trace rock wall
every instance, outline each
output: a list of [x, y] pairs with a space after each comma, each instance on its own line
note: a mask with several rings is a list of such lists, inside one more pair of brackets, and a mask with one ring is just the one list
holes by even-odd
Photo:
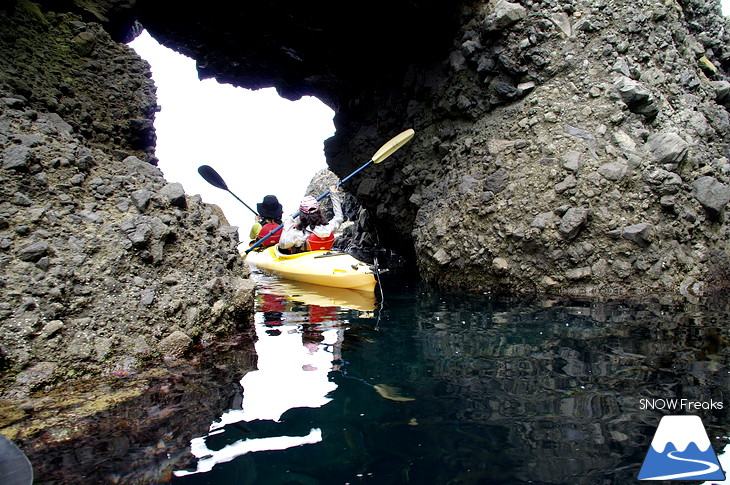
[[[728, 173], [730, 34], [717, 0], [629, 1], [550, 0], [433, 2], [423, 1], [374, 2], [346, 21], [335, 3], [307, 5], [260, 2], [253, 6], [223, 0], [180, 10], [172, 1], [100, 2], [41, 2], [101, 23], [116, 41], [129, 40], [142, 26], [164, 43], [198, 60], [199, 75], [246, 87], [276, 86], [283, 96], [294, 99], [306, 94], [317, 95], [336, 110], [337, 134], [324, 145], [330, 168], [342, 178], [364, 162], [382, 143], [405, 128], [415, 127], [416, 137], [389, 160], [366, 171], [344, 187], [366, 208], [362, 218], [377, 234], [379, 243], [412, 259], [423, 277], [442, 284], [474, 289], [618, 296], [650, 292], [691, 295], [729, 286], [726, 209], [730, 193]], [[108, 137], [121, 147], [140, 131]], [[111, 133], [119, 133], [143, 123], [112, 124]], [[135, 63], [121, 63], [129, 74]]]
[[346, 187], [366, 209], [368, 223], [377, 230], [379, 243], [413, 259], [425, 279], [472, 289], [603, 295], [634, 293], [696, 294], [728, 286], [727, 226], [725, 212], [730, 193], [728, 174], [730, 31], [717, 0], [641, 1], [520, 0], [471, 1], [434, 3], [423, 1], [372, 3], [357, 18], [344, 19], [335, 4], [301, 7], [260, 2], [254, 7], [221, 1], [203, 8], [175, 9], [167, 2], [100, 2], [85, 13], [101, 18], [119, 40], [134, 34], [136, 20], [163, 42], [197, 59], [200, 75], [247, 87], [276, 86], [282, 95], [294, 99], [305, 94], [317, 95], [335, 109], [337, 134], [324, 145], [330, 167], [341, 178], [365, 161], [381, 143], [406, 128], [415, 127], [417, 137], [390, 161], [368, 170]]
[[127, 374], [159, 359], [179, 357], [194, 344], [208, 345], [216, 335], [233, 331], [250, 331], [253, 285], [236, 248], [236, 229], [227, 226], [220, 210], [184, 193], [180, 184], [169, 184], [155, 165], [152, 123], [157, 104], [148, 66], [128, 47], [114, 42], [99, 24], [85, 23], [76, 15], [50, 13], [22, 0], [12, 8], [0, 11], [0, 296], [0, 361], [2, 397], [16, 397], [70, 378], [92, 374]]
[[[378, 106], [362, 118], [339, 113], [338, 133], [348, 133], [356, 147], [374, 144], [379, 123], [397, 129], [412, 125], [418, 134], [402, 163], [382, 167], [360, 179], [355, 193], [380, 223], [380, 232], [414, 247], [419, 268], [426, 278], [449, 285], [495, 290], [621, 296], [647, 293], [696, 294], [727, 286], [728, 259], [726, 209], [730, 195], [728, 154], [729, 124], [727, 20], [717, 16], [717, 2], [531, 2], [513, 3], [501, 2], [475, 3], [464, 15], [450, 54], [427, 65], [413, 65], [400, 90], [389, 97], [358, 99], [360, 106]], [[336, 154], [342, 139], [329, 141], [335, 171], [349, 169], [343, 157]]]

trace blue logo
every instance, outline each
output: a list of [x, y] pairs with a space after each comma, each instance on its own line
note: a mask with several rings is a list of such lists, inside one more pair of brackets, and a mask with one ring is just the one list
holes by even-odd
[[692, 415], [669, 415], [662, 418], [656, 431], [638, 476], [638, 480], [725, 480], [725, 475], [711, 446], [710, 441], [700, 417]]

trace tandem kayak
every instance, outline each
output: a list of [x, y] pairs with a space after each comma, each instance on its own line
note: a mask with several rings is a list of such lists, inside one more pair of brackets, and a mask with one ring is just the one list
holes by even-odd
[[365, 291], [373, 291], [376, 284], [375, 275], [369, 266], [346, 253], [327, 251], [311, 251], [288, 255], [279, 252], [275, 245], [266, 248], [261, 251], [252, 251], [245, 255], [245, 261], [251, 266], [263, 272], [291, 280], [338, 288], [344, 288]]

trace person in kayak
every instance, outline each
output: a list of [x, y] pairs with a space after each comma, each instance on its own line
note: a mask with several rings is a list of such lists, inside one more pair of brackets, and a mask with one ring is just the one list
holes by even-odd
[[300, 214], [296, 220], [289, 216], [284, 220], [284, 227], [279, 242], [279, 249], [289, 250], [293, 253], [304, 251], [321, 250], [331, 250], [334, 240], [334, 232], [342, 223], [344, 219], [341, 207], [340, 196], [336, 186], [329, 186], [329, 194], [333, 208], [334, 216], [329, 222], [319, 208], [319, 203], [314, 197], [306, 196], [300, 203]]
[[[282, 224], [283, 208], [275, 195], [266, 195], [261, 203], [257, 204], [258, 217], [251, 229], [249, 235], [251, 240], [250, 245], [261, 239]], [[281, 229], [274, 234], [266, 239], [261, 246], [270, 246], [278, 243], [281, 235]]]

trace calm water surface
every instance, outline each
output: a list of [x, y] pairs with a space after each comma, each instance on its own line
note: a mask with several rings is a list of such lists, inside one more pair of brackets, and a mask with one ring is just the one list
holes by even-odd
[[[350, 291], [325, 292], [259, 275], [256, 321], [258, 368], [243, 376], [231, 404], [210, 422], [209, 431], [192, 438], [189, 459], [177, 462], [168, 482], [178, 485], [274, 484], [615, 484], [634, 483], [661, 416], [668, 414], [698, 414], [702, 419], [715, 450], [721, 452], [730, 435], [729, 320], [725, 310], [678, 308], [649, 301], [635, 305], [549, 302], [511, 303], [486, 294], [472, 295], [431, 290], [418, 284], [384, 280], [385, 301]], [[671, 410], [646, 409], [648, 400], [660, 404], [674, 398], [705, 403], [721, 402], [723, 409]]]

